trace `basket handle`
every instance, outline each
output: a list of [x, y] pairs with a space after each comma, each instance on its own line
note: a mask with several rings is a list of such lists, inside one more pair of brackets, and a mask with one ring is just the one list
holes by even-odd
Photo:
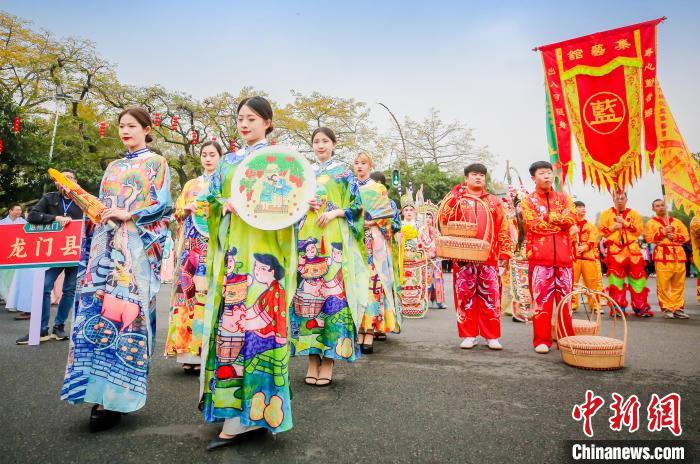
[[[489, 207], [488, 203], [481, 198], [467, 193], [463, 195], [477, 201], [481, 203], [483, 208], [486, 213], [487, 220], [486, 227], [488, 235], [489, 242], [493, 241], [495, 232], [494, 231], [494, 226], [492, 217]], [[447, 207], [447, 202], [456, 196], [450, 191], [445, 197], [439, 204], [437, 220], [439, 230], [442, 234], [442, 230], [440, 218], [442, 214]]]

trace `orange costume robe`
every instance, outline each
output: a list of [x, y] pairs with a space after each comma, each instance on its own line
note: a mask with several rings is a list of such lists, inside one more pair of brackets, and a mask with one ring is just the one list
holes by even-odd
[[[652, 316], [653, 314], [647, 300], [649, 290], [646, 285], [647, 277], [645, 270], [645, 263], [637, 240], [643, 231], [642, 216], [637, 212], [628, 208], [621, 213], [614, 208], [609, 208], [601, 213], [599, 221], [599, 229], [604, 238], [608, 251], [606, 259], [608, 281], [609, 285], [607, 291], [610, 296], [620, 307], [624, 311], [629, 303], [626, 297], [627, 289], [630, 293], [632, 308], [637, 316]], [[621, 229], [614, 229], [618, 215], [623, 221]]]
[[[657, 294], [661, 310], [674, 312], [684, 308], [685, 265], [686, 257], [682, 245], [689, 241], [689, 232], [683, 223], [677, 219], [670, 217], [670, 222], [657, 216], [647, 222], [644, 235], [647, 242], [656, 244], [653, 254], [657, 278]], [[666, 228], [669, 224], [673, 229], [674, 239], [669, 238], [666, 233]]]
[[[691, 221], [690, 226], [690, 234], [693, 251], [693, 258], [696, 269], [700, 274], [700, 215], [696, 214]], [[697, 280], [697, 300], [700, 304], [700, 275]]]
[[[576, 224], [578, 231], [574, 233], [573, 227], [571, 232], [574, 258], [573, 277], [574, 286], [582, 278], [585, 286], [591, 290], [602, 291], [603, 287], [598, 241], [600, 237], [600, 233], [597, 227], [592, 223], [584, 219], [583, 221], [577, 221]], [[588, 296], [587, 301], [589, 308], [596, 310], [600, 308], [600, 303], [592, 296]], [[578, 297], [572, 301], [575, 309], [578, 305]], [[581, 253], [577, 250], [580, 245], [583, 249]]]

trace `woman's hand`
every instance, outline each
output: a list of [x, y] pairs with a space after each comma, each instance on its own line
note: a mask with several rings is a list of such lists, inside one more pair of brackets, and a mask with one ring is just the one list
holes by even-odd
[[225, 201], [222, 212], [223, 215], [225, 215], [228, 213], [230, 213], [237, 216], [237, 214], [232, 198], [230, 198]]
[[317, 220], [316, 223], [319, 227], [323, 229], [327, 225], [333, 220], [344, 215], [344, 211], [339, 209], [340, 210], [335, 210], [330, 212], [326, 212], [320, 215]]
[[373, 220], [367, 220], [365, 221], [364, 222], [364, 226], [365, 228], [369, 228], [375, 226], [376, 224], [377, 223]]
[[185, 213], [185, 215], [188, 215], [196, 211], [197, 210], [197, 206], [195, 202], [192, 202], [184, 207], [183, 209]]
[[121, 222], [131, 220], [132, 216], [130, 212], [119, 208], [108, 208], [102, 212], [101, 224], [106, 224], [110, 220], [115, 220]]
[[312, 211], [316, 212], [323, 206], [317, 201], [316, 197], [315, 197], [310, 200], [309, 200], [308, 204], [309, 204]]

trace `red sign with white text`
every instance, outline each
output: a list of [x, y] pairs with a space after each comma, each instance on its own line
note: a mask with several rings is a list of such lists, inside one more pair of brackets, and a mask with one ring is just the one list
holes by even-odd
[[43, 225], [25, 224], [16, 224], [0, 225], [0, 268], [45, 267], [68, 267], [77, 265], [80, 257], [80, 250], [83, 231], [83, 221], [72, 221], [64, 227], [57, 222]]

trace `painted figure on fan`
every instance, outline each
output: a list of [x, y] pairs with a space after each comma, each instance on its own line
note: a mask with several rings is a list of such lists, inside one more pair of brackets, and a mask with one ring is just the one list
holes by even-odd
[[[601, 212], [599, 220], [599, 229], [605, 241], [607, 251], [606, 260], [608, 283], [607, 293], [619, 306], [623, 312], [630, 305], [638, 317], [652, 317], [653, 313], [648, 301], [647, 275], [645, 271], [645, 265], [638, 239], [643, 232], [643, 224], [641, 214], [627, 207], [627, 193], [623, 191], [616, 191], [613, 195], [614, 206]], [[629, 289], [631, 301], [627, 300], [626, 294]]]
[[[401, 316], [398, 307], [398, 299], [395, 295], [394, 286], [394, 269], [392, 257], [392, 238], [400, 229], [401, 225], [396, 210], [393, 218], [373, 219], [365, 207], [364, 216], [364, 241], [369, 272], [367, 305], [361, 319], [359, 331], [359, 341], [362, 354], [369, 354], [373, 352], [373, 345], [375, 334], [400, 333]], [[378, 182], [369, 176], [373, 163], [368, 153], [360, 153], [355, 159], [353, 164], [355, 175], [360, 186], [369, 186], [373, 183], [377, 183], [380, 190], [387, 190], [383, 182]], [[359, 190], [361, 198], [363, 191]]]
[[166, 340], [165, 355], [176, 357], [178, 363], [182, 364], [184, 372], [191, 375], [199, 375], [204, 325], [204, 309], [207, 291], [206, 278], [206, 264], [208, 252], [208, 204], [205, 200], [209, 189], [209, 184], [223, 153], [221, 146], [217, 142], [207, 141], [200, 147], [200, 161], [204, 174], [188, 181], [185, 185], [175, 204], [175, 216], [178, 226], [176, 234], [177, 242], [174, 253], [177, 260], [174, 283], [171, 300], [168, 335]]
[[[535, 190], [522, 201], [522, 213], [526, 231], [526, 245], [529, 268], [529, 277], [534, 309], [533, 324], [533, 344], [537, 353], [544, 354], [548, 353], [552, 344], [552, 313], [557, 304], [572, 290], [573, 272], [573, 259], [570, 230], [576, 221], [576, 211], [572, 199], [566, 194], [555, 191], [552, 187], [554, 177], [551, 163], [544, 161], [537, 161], [530, 166], [529, 171], [536, 186]], [[574, 335], [570, 311], [566, 308], [557, 317], [558, 330], [563, 334]]]
[[206, 275], [208, 288], [205, 307], [202, 364], [203, 373], [200, 377], [200, 404], [206, 422], [224, 422], [221, 432], [208, 446], [209, 451], [235, 444], [237, 435], [257, 430], [267, 430], [277, 433], [289, 430], [293, 426], [288, 369], [290, 352], [288, 344], [288, 310], [296, 287], [297, 235], [293, 225], [277, 230], [260, 230], [240, 219], [231, 196], [233, 176], [246, 160], [267, 145], [266, 136], [272, 132], [272, 107], [266, 99], [258, 96], [242, 100], [237, 109], [237, 130], [246, 143], [238, 152], [226, 154], [219, 163], [209, 185], [207, 200], [209, 207], [208, 227], [209, 235]]
[[[576, 209], [576, 223], [570, 228], [574, 257], [573, 283], [575, 287], [582, 278], [585, 287], [594, 291], [603, 291], [603, 284], [598, 243], [600, 236], [598, 229], [594, 224], [586, 220], [586, 204], [581, 201], [574, 202]], [[593, 311], [599, 311], [601, 306], [597, 298], [591, 294], [586, 297], [588, 307]], [[573, 311], [577, 310], [579, 304], [578, 297], [571, 302]]]
[[435, 305], [439, 309], [445, 309], [445, 299], [444, 278], [442, 268], [442, 260], [437, 256], [436, 249], [439, 232], [436, 221], [437, 207], [429, 203], [425, 203], [426, 208], [430, 208], [425, 212], [425, 220], [420, 232], [420, 241], [427, 255], [428, 261], [428, 294], [430, 303]]
[[423, 318], [428, 311], [428, 290], [429, 280], [428, 255], [420, 239], [416, 217], [415, 203], [410, 192], [401, 197], [402, 219], [402, 226], [396, 238], [399, 254], [399, 300], [401, 307], [400, 311], [403, 316], [411, 318]]
[[[500, 289], [499, 266], [504, 267], [506, 262], [513, 254], [510, 228], [502, 201], [485, 191], [487, 167], [480, 163], [473, 163], [464, 168], [465, 182], [454, 187], [443, 201], [439, 219], [441, 225], [456, 221], [465, 221], [474, 225], [475, 235], [489, 241], [490, 245], [489, 255], [485, 261], [479, 263], [453, 260], [454, 296], [459, 337], [464, 339], [459, 346], [464, 349], [470, 349], [477, 345], [479, 335], [485, 339], [489, 348], [493, 350], [501, 350], [502, 346], [499, 340], [501, 335], [500, 312]], [[491, 223], [491, 229], [485, 228]]]
[[655, 244], [652, 258], [655, 265], [657, 284], [657, 294], [660, 308], [666, 319], [688, 319], [689, 317], [684, 310], [684, 297], [686, 270], [685, 266], [686, 258], [683, 246], [690, 239], [688, 230], [681, 221], [668, 215], [665, 200], [657, 199], [651, 203], [655, 216], [647, 221], [645, 228], [644, 235], [646, 242]]

